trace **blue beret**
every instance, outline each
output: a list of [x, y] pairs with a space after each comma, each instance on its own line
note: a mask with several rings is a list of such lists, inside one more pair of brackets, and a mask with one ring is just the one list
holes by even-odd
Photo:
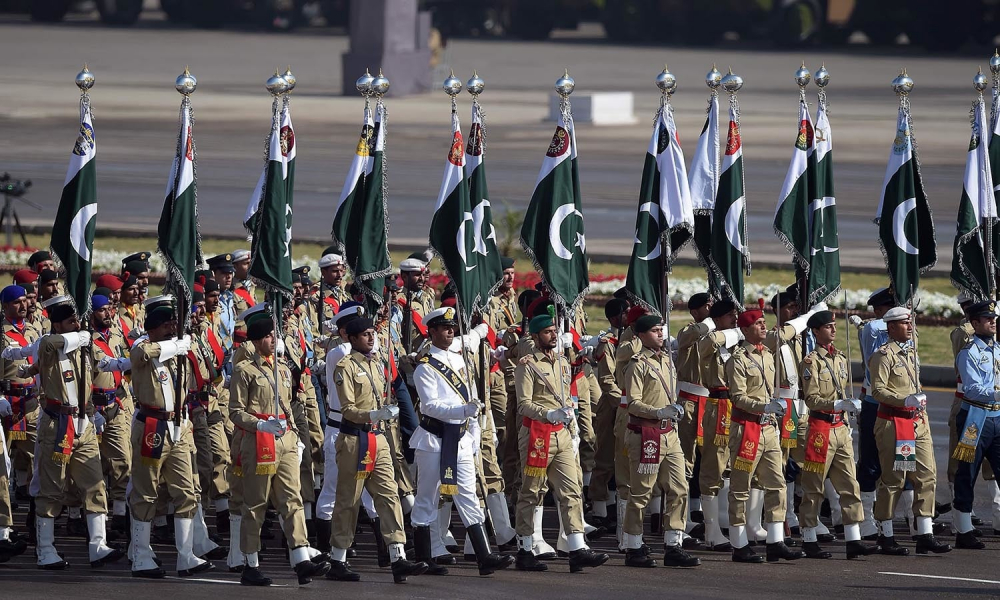
[[22, 297], [26, 296], [26, 289], [19, 285], [7, 285], [0, 293], [0, 302], [5, 304], [16, 300]]
[[94, 294], [92, 297], [92, 307], [95, 311], [111, 303], [108, 297], [100, 294]]

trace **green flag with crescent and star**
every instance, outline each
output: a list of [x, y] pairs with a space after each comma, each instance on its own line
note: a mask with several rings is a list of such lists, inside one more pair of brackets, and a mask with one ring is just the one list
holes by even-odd
[[[287, 152], [283, 150], [279, 115], [276, 98], [272, 111], [273, 117], [263, 184], [259, 204], [256, 211], [256, 229], [253, 233], [249, 274], [263, 286], [276, 301], [278, 296], [290, 297], [292, 292], [291, 253], [292, 211], [286, 183]], [[275, 311], [280, 308], [276, 302]]]
[[908, 111], [900, 105], [897, 122], [897, 129], [888, 160], [886, 173], [875, 221], [879, 229], [879, 243], [884, 255], [889, 276], [897, 301], [901, 304], [908, 303], [919, 286], [920, 274], [933, 267], [937, 259], [935, 234], [931, 212], [919, 171], [909, 123]]
[[375, 309], [384, 302], [385, 279], [392, 271], [388, 246], [388, 223], [385, 173], [386, 169], [385, 144], [386, 136], [386, 114], [385, 107], [380, 100], [376, 106], [376, 110], [370, 159], [371, 163], [369, 174], [365, 179], [363, 196], [354, 200], [349, 218], [349, 233], [345, 250], [347, 262], [352, 271], [355, 280], [364, 292], [369, 309]]
[[732, 301], [740, 308], [744, 305], [744, 274], [749, 274], [750, 268], [746, 215], [746, 201], [744, 184], [742, 144], [737, 108], [731, 105], [729, 117], [730, 121], [727, 141], [712, 219], [711, 264], [721, 286], [722, 296]]
[[360, 206], [363, 202], [366, 183], [371, 174], [373, 154], [377, 135], [370, 107], [365, 105], [362, 128], [359, 140], [335, 210], [332, 228], [332, 238], [340, 253], [346, 255], [346, 247], [357, 237], [351, 234], [351, 216], [355, 205]]
[[804, 95], [799, 101], [798, 132], [793, 149], [793, 153], [779, 197], [773, 222], [775, 234], [791, 254], [795, 265], [801, 273], [808, 274], [811, 255], [809, 228], [803, 226], [809, 222], [809, 212], [811, 200], [812, 180], [815, 174], [814, 132]]
[[[973, 106], [972, 132], [967, 157], [963, 186], [957, 218], [957, 225], [950, 278], [954, 286], [976, 301], [982, 301], [991, 298], [995, 283], [990, 277], [991, 273], [987, 268], [987, 242], [989, 235], [997, 220], [997, 214], [994, 196], [994, 187], [987, 148], [982, 135], [988, 131], [984, 103], [980, 98]], [[995, 265], [996, 257], [995, 253], [992, 257]]]
[[820, 98], [814, 130], [814, 162], [815, 174], [811, 179], [809, 216], [810, 246], [810, 260], [807, 289], [807, 305], [811, 306], [828, 299], [840, 289], [841, 281], [841, 272], [833, 168], [832, 135], [825, 98]]
[[711, 296], [721, 298], [721, 287], [716, 274], [711, 267], [712, 214], [714, 209], [719, 180], [719, 156], [720, 150], [719, 127], [719, 107], [717, 91], [713, 90], [710, 94], [705, 122], [697, 143], [689, 174], [689, 183], [693, 212], [693, 233], [694, 245], [699, 263], [706, 271]]
[[97, 200], [96, 159], [97, 147], [89, 95], [85, 92], [80, 99], [80, 119], [79, 132], [72, 151], [62, 193], [53, 226], [50, 247], [64, 267], [66, 280], [66, 291], [75, 301], [78, 313], [81, 317], [90, 312], [90, 304], [93, 245], [96, 230]]

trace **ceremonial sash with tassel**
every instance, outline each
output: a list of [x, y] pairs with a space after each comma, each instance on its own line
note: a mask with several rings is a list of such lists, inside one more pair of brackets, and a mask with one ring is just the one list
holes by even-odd
[[[896, 442], [893, 470], [903, 472], [916, 471], [916, 455], [915, 450], [916, 446], [915, 421], [917, 415], [916, 411], [912, 411], [912, 416], [902, 416], [899, 412], [895, 411], [886, 417], [893, 423]], [[899, 359], [906, 370], [915, 389], [919, 390], [917, 379], [905, 357]]]
[[[808, 424], [807, 443], [805, 447], [803, 470], [820, 474], [825, 474], [831, 432], [834, 424], [819, 418], [809, 417]], [[835, 390], [839, 398], [845, 397], [844, 391], [841, 380], [830, 361], [826, 358], [817, 354], [823, 361], [832, 378], [835, 385]], [[831, 344], [829, 347], [825, 347], [829, 355], [836, 356], [836, 351]], [[803, 361], [807, 366], [811, 359], [807, 358]], [[846, 373], [842, 373], [841, 377], [846, 377]]]
[[[733, 468], [748, 472], [752, 472], [759, 448], [762, 429], [762, 424], [758, 421], [746, 419], [740, 421], [743, 426], [743, 430], [740, 443], [740, 449], [733, 461]], [[747, 356], [757, 369], [763, 380], [767, 398], [772, 396], [769, 380], [762, 365], [750, 356], [748, 351]], [[762, 344], [756, 344], [758, 351], [762, 353], [763, 362], [763, 348]]]
[[[255, 474], [260, 475], [272, 475], [277, 472], [276, 451], [276, 440], [274, 435], [258, 430], [255, 431], [256, 437], [256, 448], [255, 452], [256, 462]], [[267, 420], [275, 415], [263, 413], [254, 413], [258, 419]], [[280, 420], [285, 420], [286, 416], [282, 414], [275, 417]]]
[[[22, 441], [27, 440], [27, 403], [30, 398], [29, 396], [9, 396], [12, 407], [12, 423], [10, 429], [10, 441]], [[19, 347], [26, 347], [30, 344], [26, 339], [23, 334], [15, 330], [6, 331], [6, 336], [19, 345]], [[33, 357], [29, 356], [25, 359], [29, 365], [33, 364]], [[28, 385], [17, 389], [22, 389], [32, 385]]]
[[[442, 422], [441, 450], [440, 455], [440, 495], [458, 495], [457, 470], [459, 444], [465, 430], [462, 425]], [[428, 354], [421, 360], [436, 371], [437, 371], [453, 390], [468, 404], [471, 399], [470, 390], [456, 371], [432, 355]]]
[[[69, 463], [77, 434], [74, 415], [61, 413], [54, 414], [49, 413], [50, 417], [56, 420], [56, 428], [55, 445], [52, 456], [53, 461], [65, 464]], [[69, 357], [64, 351], [60, 349], [58, 363], [62, 377], [63, 396], [65, 403], [56, 401], [56, 404], [64, 406], [79, 407], [78, 391], [76, 381], [76, 371], [72, 362]]]
[[987, 415], [987, 411], [983, 408], [972, 405], [966, 402], [964, 406], [968, 407], [968, 411], [961, 436], [951, 457], [964, 463], [971, 463], [975, 460], [978, 443]]
[[[525, 417], [521, 423], [524, 427], [528, 428], [528, 454], [525, 461], [524, 476], [529, 477], [545, 477], [549, 465], [551, 434], [563, 429], [563, 423], [553, 424], [539, 421]], [[553, 389], [552, 385], [537, 368], [530, 362], [525, 363], [525, 365], [530, 368], [553, 396], [560, 398], [559, 394]], [[562, 376], [561, 372], [558, 376]]]

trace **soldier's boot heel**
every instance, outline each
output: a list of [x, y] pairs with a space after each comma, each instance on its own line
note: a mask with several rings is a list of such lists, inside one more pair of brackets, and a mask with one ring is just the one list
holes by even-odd
[[832, 553], [829, 552], [822, 549], [818, 542], [804, 542], [802, 547], [806, 557], [812, 559], [828, 559], [832, 557]]
[[848, 559], [871, 555], [880, 552], [881, 548], [878, 544], [866, 544], [861, 541], [848, 541], [846, 545], [846, 551]]
[[733, 549], [732, 558], [732, 562], [745, 563], [753, 563], [755, 564], [764, 562], [764, 557], [756, 554], [749, 544], [740, 548]]
[[781, 560], [797, 560], [806, 557], [805, 552], [790, 549], [784, 542], [778, 542], [774, 543], [770, 543], [766, 545], [766, 558], [767, 562], [775, 562]]
[[929, 552], [938, 554], [950, 552], [952, 548], [950, 544], [939, 542], [933, 534], [924, 534], [916, 536], [916, 554], [926, 554]]
[[[289, 559], [298, 578], [298, 584], [303, 585], [311, 583], [313, 577], [319, 577], [325, 575], [330, 569], [329, 563], [321, 559], [315, 562], [310, 555], [310, 546], [302, 546], [291, 550]], [[326, 555], [318, 554], [318, 558]]]
[[671, 567], [693, 567], [701, 565], [701, 559], [689, 553], [679, 546], [666, 546], [663, 561], [664, 566]]
[[885, 555], [900, 556], [906, 556], [910, 553], [908, 549], [898, 544], [893, 536], [889, 537], [879, 535], [877, 544], [880, 548], [880, 553]]
[[430, 575], [448, 575], [448, 569], [435, 562], [431, 556], [431, 530], [429, 526], [418, 526], [414, 528], [414, 551], [417, 560], [422, 562], [427, 565], [426, 573]]
[[985, 548], [987, 546], [981, 540], [976, 537], [973, 531], [962, 533], [958, 533], [956, 537], [956, 542], [955, 547], [961, 549], [980, 550]]
[[609, 560], [609, 555], [602, 553], [598, 553], [588, 548], [584, 548], [579, 550], [571, 551], [569, 558], [570, 573], [579, 572], [588, 567], [593, 568], [599, 567]]
[[656, 567], [656, 562], [649, 554], [648, 547], [645, 548], [631, 549], [626, 550], [625, 565], [629, 567], [642, 568], [652, 568]]
[[361, 580], [360, 574], [352, 570], [349, 563], [334, 560], [330, 564], [331, 568], [325, 575], [326, 579], [337, 581], [356, 582]]
[[393, 577], [395, 583], [405, 583], [407, 580], [407, 576], [417, 576], [428, 572], [428, 564], [425, 562], [416, 562], [410, 561], [402, 557], [391, 564]]
[[519, 550], [515, 558], [515, 569], [522, 571], [531, 571], [538, 572], [547, 571], [547, 565], [537, 559], [531, 550]]
[[240, 585], [260, 587], [270, 586], [272, 582], [271, 578], [267, 577], [260, 571], [259, 567], [255, 567], [245, 566], [241, 574]]

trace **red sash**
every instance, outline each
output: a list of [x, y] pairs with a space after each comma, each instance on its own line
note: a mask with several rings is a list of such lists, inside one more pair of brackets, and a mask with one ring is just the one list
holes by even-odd
[[[96, 336], [93, 339], [94, 344], [98, 346], [108, 357], [117, 358], [119, 357], [114, 353], [103, 334]], [[119, 371], [112, 372], [116, 388], [121, 385], [122, 377], [122, 373]]]
[[528, 445], [528, 453], [525, 460], [524, 474], [528, 477], [542, 477], [546, 476], [549, 459], [550, 439], [551, 433], [562, 430], [564, 425], [545, 423], [525, 417], [522, 422], [522, 426], [529, 428]]
[[167, 421], [155, 418], [151, 416], [145, 416], [142, 445], [140, 453], [142, 463], [147, 466], [157, 466], [162, 459], [162, 455], [167, 428]]
[[358, 451], [358, 464], [355, 479], [359, 481], [366, 479], [373, 473], [376, 462], [377, 452], [377, 437], [375, 433], [370, 432], [359, 431], [358, 440], [359, 444]]
[[717, 415], [715, 428], [714, 445], [722, 447], [728, 446], [730, 432], [731, 418], [731, 406], [728, 398], [719, 398], [717, 401]]
[[[11, 441], [23, 441], [27, 439], [27, 433], [26, 408], [28, 397], [24, 396], [11, 396], [10, 401], [12, 405], [12, 424], [10, 428], [10, 437]], [[15, 330], [6, 331], [6, 336], [23, 348], [30, 344], [22, 334]], [[26, 359], [29, 364], [33, 364], [33, 357], [29, 356]]]
[[740, 443], [740, 449], [737, 455], [733, 461], [733, 468], [748, 472], [752, 472], [754, 463], [756, 459], [760, 442], [762, 427], [760, 423], [755, 421], [748, 420], [740, 422], [743, 427], [743, 432]]
[[[487, 324], [488, 329], [486, 338], [491, 348], [495, 350], [497, 348], [499, 340], [498, 339], [495, 330]], [[498, 361], [491, 361], [491, 365], [489, 371], [490, 373], [494, 373], [500, 371], [500, 365]]]
[[216, 361], [215, 366], [217, 370], [222, 368], [225, 360], [225, 353], [215, 333], [213, 328], [209, 327], [207, 330], [207, 340], [215, 356]]
[[[9, 338], [18, 344], [18, 346], [23, 348], [28, 346], [31, 344], [25, 339], [24, 335], [15, 330], [10, 330], [5, 333]], [[26, 359], [29, 364], [33, 364], [33, 357], [29, 355]]]
[[783, 398], [786, 405], [786, 409], [780, 423], [781, 427], [780, 440], [780, 444], [782, 448], [795, 448], [798, 444], [798, 421], [799, 417], [793, 399], [787, 398]]
[[199, 367], [197, 357], [194, 350], [189, 350], [187, 355], [191, 364], [192, 370], [196, 381], [197, 391], [204, 390], [207, 382], [202, 373], [202, 371]]
[[823, 420], [810, 418], [807, 438], [808, 442], [805, 448], [805, 462], [802, 468], [806, 471], [821, 474], [825, 474], [830, 435], [833, 424]]
[[697, 438], [696, 440], [697, 446], [703, 446], [704, 438], [703, 418], [705, 409], [706, 397], [690, 393], [683, 390], [679, 390], [678, 395], [679, 397], [692, 402], [696, 404], [696, 413], [695, 418], [697, 425]]
[[53, 418], [56, 422], [56, 430], [55, 445], [52, 457], [53, 462], [69, 463], [76, 437], [75, 426], [75, 420], [72, 415], [60, 414]]
[[324, 297], [324, 303], [330, 306], [334, 314], [338, 312], [340, 308], [339, 302], [334, 298], [332, 294]]
[[[256, 468], [255, 473], [258, 475], [272, 475], [277, 472], [276, 453], [276, 446], [275, 435], [256, 430]], [[254, 413], [258, 419], [266, 420], [275, 415]], [[286, 415], [277, 415], [277, 419], [285, 419]]]
[[246, 288], [241, 287], [237, 287], [234, 292], [247, 303], [249, 307], [253, 307], [256, 303], [254, 298]]
[[128, 326], [123, 317], [119, 316], [118, 319], [119, 319], [121, 330], [122, 328], [123, 337], [127, 340], [129, 337], [131, 330]]

